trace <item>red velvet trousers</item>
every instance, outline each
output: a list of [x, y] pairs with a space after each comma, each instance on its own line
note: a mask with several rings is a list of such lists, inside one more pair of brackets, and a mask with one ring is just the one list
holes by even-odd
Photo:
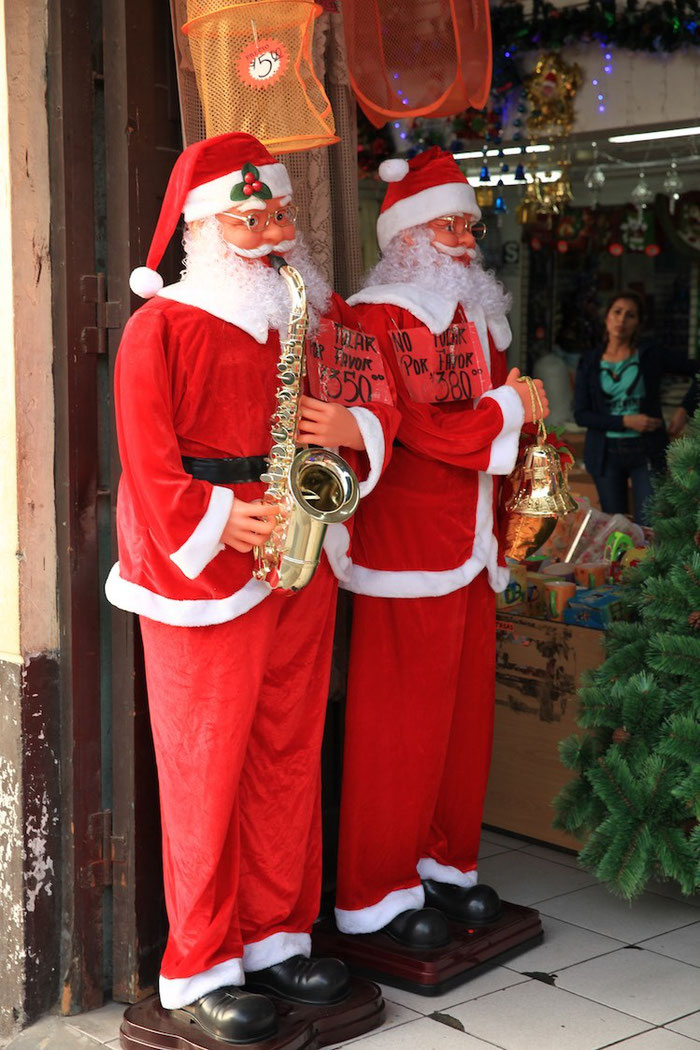
[[[210, 988], [242, 981], [241, 957], [246, 969], [257, 969], [296, 954], [300, 933], [305, 941], [318, 912], [321, 880], [320, 757], [331, 656], [335, 610], [335, 581], [324, 559], [311, 583], [296, 596], [274, 594], [236, 620], [208, 627], [169, 626], [141, 617], [151, 721], [158, 769], [163, 836], [164, 879], [170, 932], [161, 970], [161, 996], [169, 1006], [182, 1005]], [[205, 983], [179, 980], [203, 974]]]
[[484, 570], [470, 585], [445, 596], [414, 599], [387, 599], [355, 595], [348, 692], [340, 832], [337, 910], [338, 925], [347, 932], [372, 932], [404, 910], [423, 905], [421, 877], [468, 886], [477, 863], [483, 804], [491, 759], [495, 680], [495, 597]]

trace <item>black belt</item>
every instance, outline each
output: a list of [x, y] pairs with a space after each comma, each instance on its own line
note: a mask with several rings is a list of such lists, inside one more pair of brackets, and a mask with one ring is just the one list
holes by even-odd
[[198, 480], [205, 480], [215, 483], [229, 484], [260, 481], [261, 474], [267, 469], [267, 459], [263, 456], [238, 457], [234, 458], [198, 458], [183, 456], [182, 463], [185, 471]]

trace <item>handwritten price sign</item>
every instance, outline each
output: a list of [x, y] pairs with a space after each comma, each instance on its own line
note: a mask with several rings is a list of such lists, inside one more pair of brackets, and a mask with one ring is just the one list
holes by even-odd
[[471, 322], [465, 325], [452, 325], [443, 333], [434, 336], [427, 328], [390, 330], [390, 339], [402, 375], [412, 400], [419, 403], [438, 403], [476, 398], [492, 387], [488, 365], [475, 325]]
[[392, 403], [391, 391], [387, 381], [381, 355], [376, 346], [374, 336], [348, 328], [325, 318], [307, 348], [307, 371], [312, 396], [327, 402], [337, 402], [347, 406], [377, 402]]

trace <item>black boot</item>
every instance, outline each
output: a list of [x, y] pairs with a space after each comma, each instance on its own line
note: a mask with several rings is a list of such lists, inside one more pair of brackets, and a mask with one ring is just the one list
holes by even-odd
[[450, 937], [448, 925], [443, 915], [437, 909], [429, 908], [413, 909], [402, 912], [380, 930], [399, 943], [407, 947], [415, 949], [431, 949], [445, 946], [449, 943]]
[[224, 986], [208, 993], [183, 1008], [168, 1011], [173, 1015], [190, 1022], [194, 1021], [208, 1034], [224, 1042], [235, 1044], [246, 1044], [266, 1040], [277, 1033], [277, 1015], [273, 1003], [263, 995], [257, 995], [237, 986]]
[[439, 910], [449, 919], [472, 926], [483, 926], [497, 921], [501, 913], [501, 903], [497, 891], [485, 884], [478, 884], [469, 888], [425, 879], [423, 883], [426, 903]]
[[331, 958], [313, 959], [298, 954], [284, 961], [258, 971], [249, 971], [246, 975], [246, 988], [256, 992], [276, 996], [293, 1001], [313, 1005], [324, 1006], [338, 1003], [347, 998], [350, 993], [350, 979], [347, 967], [341, 960]]

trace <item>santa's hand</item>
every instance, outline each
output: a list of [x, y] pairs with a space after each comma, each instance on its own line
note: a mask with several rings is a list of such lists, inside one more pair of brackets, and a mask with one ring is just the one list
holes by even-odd
[[297, 433], [297, 443], [304, 445], [313, 444], [328, 447], [344, 447], [359, 450], [365, 450], [364, 440], [356, 419], [350, 410], [339, 404], [323, 402], [303, 394], [300, 400], [300, 415]]
[[234, 498], [230, 515], [221, 537], [220, 541], [242, 553], [247, 553], [255, 546], [262, 544], [269, 536], [275, 524], [275, 518], [280, 511], [279, 505], [266, 503], [259, 501], [248, 503], [238, 498]]
[[[508, 375], [505, 385], [510, 387], [517, 393], [521, 400], [525, 414], [524, 422], [528, 423], [546, 418], [549, 413], [548, 400], [544, 386], [540, 379], [531, 379], [529, 383], [521, 381], [521, 374], [519, 368], [512, 368]], [[536, 395], [532, 398], [530, 388], [530, 382], [534, 385]]]

